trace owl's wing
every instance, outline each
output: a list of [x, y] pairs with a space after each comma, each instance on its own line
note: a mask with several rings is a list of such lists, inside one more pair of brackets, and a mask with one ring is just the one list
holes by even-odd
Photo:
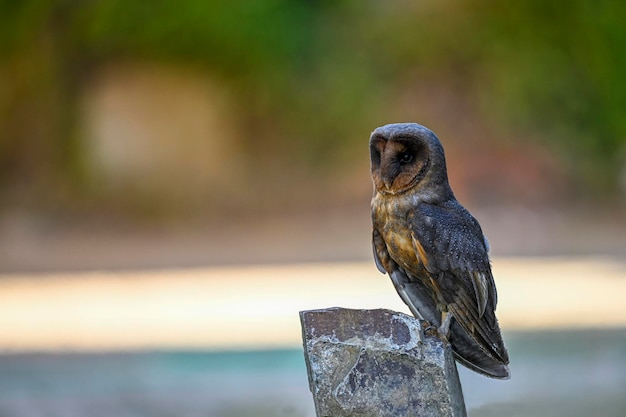
[[383, 239], [379, 232], [374, 228], [372, 238], [372, 246], [375, 263], [379, 271], [384, 274], [389, 272], [387, 268], [391, 269], [390, 264], [390, 258]]
[[379, 232], [374, 227], [372, 243], [375, 263], [378, 269], [382, 274], [387, 273], [390, 277], [393, 284], [400, 297], [409, 308], [414, 316], [428, 321], [431, 324], [439, 326], [441, 323], [441, 317], [437, 309], [435, 300], [432, 296], [432, 290], [426, 286], [422, 281], [416, 278], [410, 273], [401, 268], [390, 256], [385, 242]]
[[[443, 300], [456, 321], [451, 328], [450, 339], [464, 340], [479, 348], [482, 352], [494, 360], [503, 364], [508, 363], [508, 355], [504, 346], [495, 314], [497, 295], [485, 241], [478, 222], [455, 200], [443, 206], [421, 204], [409, 216], [414, 247], [430, 276], [432, 285], [439, 298]], [[464, 348], [459, 344], [458, 348]]]
[[494, 311], [497, 303], [497, 294], [495, 285], [492, 275], [486, 242], [478, 223], [460, 204], [456, 203], [444, 207], [426, 204], [421, 204], [416, 211], [409, 214], [412, 236], [416, 252], [420, 258], [424, 259], [424, 264], [429, 273], [434, 277], [438, 277], [442, 273], [452, 274], [452, 286], [448, 289], [454, 292], [463, 289], [462, 295], [472, 298], [470, 305], [474, 305], [480, 318], [489, 304]]

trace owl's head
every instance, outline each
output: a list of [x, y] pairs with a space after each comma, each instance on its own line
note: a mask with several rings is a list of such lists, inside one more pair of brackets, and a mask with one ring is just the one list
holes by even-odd
[[443, 147], [435, 134], [430, 130], [416, 123], [400, 123], [385, 125], [374, 130], [371, 135], [370, 144], [371, 168], [375, 191], [385, 194], [399, 194], [411, 190], [425, 194], [432, 194], [433, 199], [440, 199], [447, 198], [452, 195], [448, 182]]

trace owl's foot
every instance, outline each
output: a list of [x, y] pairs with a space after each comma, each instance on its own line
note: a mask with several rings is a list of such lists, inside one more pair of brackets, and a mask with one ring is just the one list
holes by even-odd
[[450, 329], [450, 325], [453, 317], [451, 314], [446, 311], [442, 311], [442, 323], [440, 327], [436, 329], [437, 335], [440, 339], [446, 343], [449, 343], [448, 338], [449, 333]]
[[419, 321], [421, 325], [420, 339], [421, 341], [425, 340], [425, 337], [428, 336], [432, 337], [433, 336], [437, 336], [438, 332], [437, 327], [436, 327], [432, 325], [426, 320], [420, 319]]
[[427, 321], [425, 320], [420, 320], [422, 327], [422, 331], [424, 334], [431, 335], [431, 336], [436, 334], [438, 330], [436, 326], [434, 326]]
[[445, 344], [449, 344], [446, 333], [442, 333], [441, 327], [437, 327], [433, 325], [426, 321], [422, 320], [422, 336], [434, 337], [440, 340]]

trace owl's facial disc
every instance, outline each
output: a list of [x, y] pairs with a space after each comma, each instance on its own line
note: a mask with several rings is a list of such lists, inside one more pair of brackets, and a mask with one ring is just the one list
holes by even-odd
[[377, 191], [389, 194], [396, 194], [411, 188], [423, 178], [428, 160], [425, 148], [421, 142], [415, 140], [415, 138], [395, 138], [390, 140], [380, 137], [376, 137], [372, 140], [370, 149], [371, 153], [372, 169], [372, 173], [375, 185]]

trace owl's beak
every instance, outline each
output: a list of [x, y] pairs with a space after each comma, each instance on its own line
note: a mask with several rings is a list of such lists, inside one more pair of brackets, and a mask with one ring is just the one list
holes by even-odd
[[394, 180], [395, 179], [389, 176], [383, 176], [383, 183], [384, 183], [386, 188], [389, 189], [390, 189], [393, 183]]
[[393, 167], [392, 163], [385, 163], [381, 169], [381, 178], [384, 185], [387, 190], [390, 190], [397, 175], [397, 171]]

